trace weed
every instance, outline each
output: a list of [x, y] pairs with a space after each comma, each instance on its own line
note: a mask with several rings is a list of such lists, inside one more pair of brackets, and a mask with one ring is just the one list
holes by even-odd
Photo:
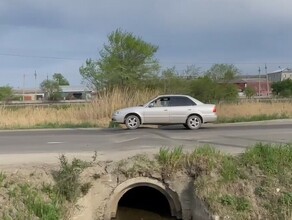
[[228, 123], [243, 122], [260, 121], [270, 120], [279, 119], [284, 119], [292, 117], [286, 114], [273, 114], [269, 115], [263, 114], [260, 115], [242, 116], [234, 116], [233, 118], [227, 117], [229, 116], [222, 117], [224, 116], [219, 116], [217, 122], [218, 123]]
[[33, 214], [41, 219], [46, 220], [53, 220], [60, 219], [61, 215], [61, 211], [60, 208], [57, 203], [52, 202], [45, 202], [43, 198], [39, 195], [37, 191], [33, 189], [29, 186], [29, 185], [25, 184], [24, 185], [20, 185], [21, 193], [21, 197], [23, 202], [27, 208], [29, 212]]
[[237, 197], [236, 202], [236, 211], [247, 211], [249, 210], [251, 206], [249, 200], [247, 198], [243, 197]]
[[[84, 195], [88, 192], [91, 186], [90, 182], [82, 184], [80, 180], [80, 173], [86, 168], [92, 165], [92, 162], [84, 161], [74, 158], [70, 163], [64, 155], [59, 156], [60, 165], [60, 169], [52, 175], [55, 179], [55, 184], [42, 183], [41, 187], [39, 188], [32, 185], [13, 183], [9, 181], [7, 192], [9, 199], [13, 205], [13, 209], [11, 210], [5, 208], [1, 214], [3, 219], [23, 220], [30, 219], [51, 220], [55, 220], [66, 219], [67, 215], [69, 212], [69, 207], [76, 202], [79, 196]], [[34, 179], [35, 173], [31, 173], [27, 176]], [[3, 173], [0, 174], [4, 177]]]
[[249, 200], [244, 197], [240, 197], [229, 195], [223, 195], [220, 199], [220, 203], [224, 206], [229, 206], [236, 211], [241, 212], [247, 211], [249, 210], [251, 205], [250, 204]]
[[102, 176], [100, 174], [96, 173], [94, 174], [92, 175], [94, 176], [92, 176], [94, 180], [96, 180], [100, 178]]
[[283, 194], [282, 192], [282, 196], [279, 200], [280, 203], [285, 205], [290, 206], [292, 207], [292, 192], [284, 192]]
[[[272, 145], [259, 143], [251, 147], [244, 153], [238, 156], [231, 156], [217, 153], [211, 148], [206, 147], [193, 152], [192, 160], [186, 162], [190, 163], [204, 171], [195, 177], [195, 181], [196, 191], [201, 198], [208, 203], [210, 209], [222, 216], [228, 216], [232, 219], [258, 219], [258, 212], [263, 219], [282, 219], [286, 220], [291, 219], [292, 209], [292, 196], [291, 192], [292, 176], [292, 144], [278, 145]], [[249, 198], [252, 198], [252, 204]]]
[[222, 159], [222, 163], [221, 174], [223, 181], [228, 182], [228, 181], [232, 181], [236, 180], [239, 176], [238, 164], [236, 160], [236, 158], [229, 156], [223, 156]]
[[92, 186], [93, 185], [89, 182], [85, 182], [87, 183], [82, 184], [80, 188], [81, 192], [83, 196], [87, 194]]
[[6, 175], [2, 172], [0, 172], [0, 188], [4, 182], [5, 178], [6, 180]]
[[225, 206], [233, 206], [235, 203], [235, 198], [233, 196], [227, 195], [225, 195], [220, 198], [220, 203]]
[[60, 165], [60, 169], [54, 176], [56, 182], [56, 186], [58, 193], [62, 195], [70, 202], [75, 202], [80, 195], [81, 191], [80, 175], [83, 170], [91, 165], [89, 162], [84, 161], [74, 158], [70, 164], [64, 154], [59, 157]]
[[127, 178], [131, 178], [137, 176], [150, 176], [151, 174], [159, 169], [159, 166], [156, 161], [151, 160], [147, 155], [143, 154], [139, 154], [125, 160], [118, 162], [116, 172], [124, 174]]
[[120, 124], [116, 122], [110, 121], [108, 127], [109, 128], [121, 128], [121, 125]]
[[263, 186], [259, 186], [255, 188], [254, 192], [256, 196], [264, 198], [265, 196], [265, 194], [267, 194], [266, 190]]
[[221, 159], [222, 155], [212, 147], [208, 145], [205, 145], [205, 146], [197, 148], [192, 152], [188, 154], [186, 154], [185, 159], [185, 167], [189, 175], [195, 177], [202, 174], [209, 174], [216, 166]]
[[92, 161], [95, 162], [96, 162], [97, 158], [98, 155], [96, 150], [95, 149], [94, 154], [92, 157]]
[[93, 124], [89, 122], [73, 123], [61, 123], [57, 122], [53, 123], [51, 122], [46, 123], [37, 124], [34, 126], [31, 127], [33, 128], [86, 128], [99, 127], [95, 124]]
[[178, 169], [183, 167], [183, 162], [184, 154], [182, 148], [183, 147], [177, 147], [172, 150], [169, 148], [160, 148], [158, 155], [156, 157], [158, 162], [161, 166], [164, 174], [168, 175], [175, 171], [179, 170]]
[[[11, 108], [13, 107], [0, 108], [1, 121], [0, 122], [0, 128], [4, 129], [27, 128], [57, 128], [92, 127], [96, 127], [100, 126], [104, 127], [108, 127], [113, 113], [118, 109], [130, 106], [136, 106], [145, 103], [162, 92], [158, 90], [152, 89], [139, 90], [135, 92], [130, 92], [129, 89], [119, 89], [117, 88], [109, 91], [100, 92], [97, 98], [86, 104], [77, 106], [73, 105], [67, 105], [55, 107], [53, 106], [45, 107], [33, 107]], [[292, 102], [280, 102], [275, 101], [268, 103], [253, 102], [231, 103], [223, 103], [217, 105], [218, 122], [230, 122], [262, 120], [284, 118], [292, 118]], [[110, 123], [110, 127], [117, 125]]]
[[[13, 212], [3, 213], [3, 219], [15, 219], [19, 220], [26, 219], [33, 219], [33, 215], [43, 220], [56, 220], [61, 219], [61, 212], [62, 208], [57, 200], [45, 200], [43, 196], [36, 188], [32, 188], [29, 184], [16, 184], [9, 194], [11, 200], [14, 201], [15, 205]], [[25, 206], [19, 206], [19, 204], [23, 204]]]
[[292, 144], [280, 145], [275, 146], [268, 144], [257, 143], [254, 147], [247, 150], [243, 155], [241, 159], [242, 163], [246, 166], [250, 167], [252, 166], [256, 166], [260, 168], [265, 174], [280, 174], [284, 172], [284, 174], [286, 170], [292, 170]]

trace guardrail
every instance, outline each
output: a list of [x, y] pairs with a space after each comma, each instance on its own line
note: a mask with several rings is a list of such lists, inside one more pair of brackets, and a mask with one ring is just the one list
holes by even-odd
[[75, 105], [89, 103], [92, 101], [90, 100], [63, 100], [59, 101], [16, 101], [0, 102], [0, 106], [3, 107], [28, 107], [26, 106], [42, 107], [58, 106], [67, 105]]
[[219, 103], [221, 104], [228, 103], [230, 104], [235, 103], [239, 104], [240, 103], [278, 103], [283, 102], [288, 103], [292, 103], [292, 98], [273, 98], [261, 97], [258, 97], [254, 98], [240, 98], [236, 100], [220, 100]]

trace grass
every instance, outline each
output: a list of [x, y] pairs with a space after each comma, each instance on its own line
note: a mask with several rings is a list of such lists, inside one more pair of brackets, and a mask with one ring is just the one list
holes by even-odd
[[247, 102], [231, 103], [227, 103], [217, 104], [218, 123], [224, 123], [228, 122], [230, 123], [234, 122], [253, 121], [261, 121], [266, 120], [279, 119], [292, 118], [292, 101], [282, 102], [272, 101], [267, 103], [263, 102]]
[[[53, 173], [54, 183], [43, 183], [40, 185], [34, 185], [28, 180], [16, 182], [10, 180], [2, 173], [0, 173], [0, 193], [6, 192], [9, 198], [4, 207], [0, 207], [0, 219], [9, 220], [24, 220], [29, 219], [52, 220], [70, 219], [70, 208], [74, 207], [74, 205], [80, 197], [86, 195], [90, 189], [92, 185], [89, 181], [84, 183], [80, 180], [80, 175], [84, 169], [92, 165], [95, 159], [95, 155], [92, 162], [83, 161], [75, 158], [69, 163], [68, 159], [62, 154], [59, 159], [61, 168]], [[34, 173], [30, 173], [29, 178], [34, 178]]]
[[292, 217], [292, 204], [291, 199], [292, 187], [292, 144], [280, 145], [271, 145], [259, 143], [249, 149], [241, 155], [237, 157], [233, 157], [226, 155], [218, 155], [210, 154], [209, 157], [216, 161], [217, 166], [212, 168], [211, 174], [217, 173], [216, 178], [206, 174], [198, 177], [195, 182], [196, 192], [208, 205], [213, 212], [224, 218], [229, 217], [229, 219], [279, 219], [290, 220]]
[[[97, 98], [90, 103], [82, 105], [71, 105], [52, 107], [26, 107], [18, 108], [0, 107], [0, 112], [1, 118], [0, 125], [0, 129], [44, 128], [64, 128], [87, 127], [118, 127], [119, 125], [110, 122], [112, 114], [118, 109], [131, 106], [136, 106], [145, 103], [159, 94], [162, 94], [157, 90], [146, 90], [133, 92], [128, 89], [121, 90], [116, 89], [111, 92], [103, 92], [99, 94]], [[273, 119], [292, 118], [292, 102], [288, 100], [284, 102], [273, 101], [269, 102], [250, 102], [228, 103], [221, 103], [217, 105], [218, 123], [249, 121], [256, 121]]]
[[[145, 155], [139, 155], [120, 162], [117, 171], [129, 178], [140, 176], [146, 176], [151, 177], [152, 173], [159, 173], [161, 176], [161, 181], [174, 176], [178, 173], [185, 173], [194, 179], [195, 194], [206, 203], [210, 211], [224, 219], [234, 219], [238, 220], [253, 219], [276, 219], [291, 220], [292, 216], [292, 144], [278, 145], [272, 145], [259, 143], [249, 148], [244, 154], [236, 156], [227, 155], [220, 152], [209, 146], [200, 147], [191, 152], [183, 152], [182, 147], [170, 148], [161, 148], [159, 152], [152, 158]], [[156, 174], [154, 178], [158, 178]]]
[[288, 170], [292, 171], [292, 144], [274, 145], [258, 143], [254, 148], [249, 148], [243, 156], [242, 155], [241, 161], [245, 167], [258, 167], [266, 175], [279, 175], [286, 174]]
[[183, 147], [177, 147], [173, 149], [167, 148], [163, 147], [165, 148], [160, 148], [160, 150], [156, 157], [156, 158], [162, 169], [162, 172], [163, 176], [167, 176], [170, 175], [177, 170], [182, 168], [182, 164], [184, 156], [184, 154], [182, 148]]
[[58, 194], [62, 195], [67, 201], [75, 203], [82, 193], [84, 194], [85, 192], [89, 190], [91, 184], [87, 183], [83, 183], [86, 185], [82, 185], [80, 181], [80, 175], [84, 169], [90, 166], [91, 166], [91, 164], [85, 161], [84, 161], [74, 158], [70, 164], [65, 155], [61, 155], [59, 159], [60, 163], [60, 170], [53, 175], [56, 182], [55, 189], [57, 193]]
[[152, 177], [151, 176], [151, 174], [155, 172], [159, 172], [160, 167], [157, 161], [157, 160], [150, 159], [148, 155], [144, 154], [139, 154], [127, 159], [125, 159], [118, 162], [115, 169], [114, 173], [118, 174], [122, 174], [127, 178], [132, 178], [138, 176]]
[[[239, 220], [252, 219], [291, 220], [292, 216], [292, 144], [273, 145], [258, 143], [239, 155], [235, 156], [224, 154], [207, 145], [196, 149], [190, 152], [184, 152], [182, 147], [170, 148], [161, 148], [157, 154], [153, 156], [142, 154], [117, 162], [112, 170], [113, 174], [125, 175], [126, 179], [140, 176], [153, 178], [165, 182], [175, 176], [187, 175], [193, 179], [194, 192], [207, 206], [211, 213], [218, 215], [222, 219], [234, 219]], [[29, 181], [25, 182], [22, 177], [19, 182], [10, 179], [6, 173], [0, 172], [0, 193], [9, 197], [4, 206], [0, 206], [0, 218], [6, 220], [14, 220], [35, 219], [48, 220], [69, 219], [69, 209], [79, 198], [87, 193], [92, 186], [91, 182], [82, 182], [80, 175], [87, 167], [92, 166], [97, 156], [96, 151], [91, 163], [74, 158], [71, 162], [62, 154], [59, 159], [60, 167], [53, 174], [54, 182], [34, 185]], [[93, 181], [102, 177], [98, 174], [92, 176]], [[30, 174], [28, 178], [34, 178], [35, 174]]]
[[[54, 191], [54, 196], [46, 194], [41, 192], [41, 190], [28, 183], [13, 183], [15, 184], [7, 183], [8, 192], [10, 204], [13, 208], [8, 208], [3, 210], [0, 216], [0, 218], [2, 214], [2, 219], [7, 220], [16, 220], [33, 219], [37, 218], [43, 220], [54, 220], [63, 219], [64, 205], [64, 201], [60, 195], [57, 195]], [[9, 207], [9, 203], [5, 206]], [[8, 184], [11, 186], [8, 187]]]
[[0, 187], [1, 187], [6, 177], [6, 175], [2, 172], [0, 172]]

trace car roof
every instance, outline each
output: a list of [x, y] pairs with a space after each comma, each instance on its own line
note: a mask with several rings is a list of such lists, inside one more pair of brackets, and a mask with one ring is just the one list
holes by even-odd
[[177, 94], [163, 94], [165, 95], [160, 95], [157, 97], [171, 96], [178, 96], [191, 97], [189, 95]]

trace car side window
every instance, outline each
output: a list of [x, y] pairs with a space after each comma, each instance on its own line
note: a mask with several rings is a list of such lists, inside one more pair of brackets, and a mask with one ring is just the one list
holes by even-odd
[[170, 98], [168, 97], [162, 97], [160, 98], [159, 98], [152, 102], [151, 105], [153, 107], [165, 107], [170, 106]]
[[196, 105], [192, 100], [187, 97], [175, 96], [176, 97], [171, 97], [170, 100], [170, 106], [191, 106]]

